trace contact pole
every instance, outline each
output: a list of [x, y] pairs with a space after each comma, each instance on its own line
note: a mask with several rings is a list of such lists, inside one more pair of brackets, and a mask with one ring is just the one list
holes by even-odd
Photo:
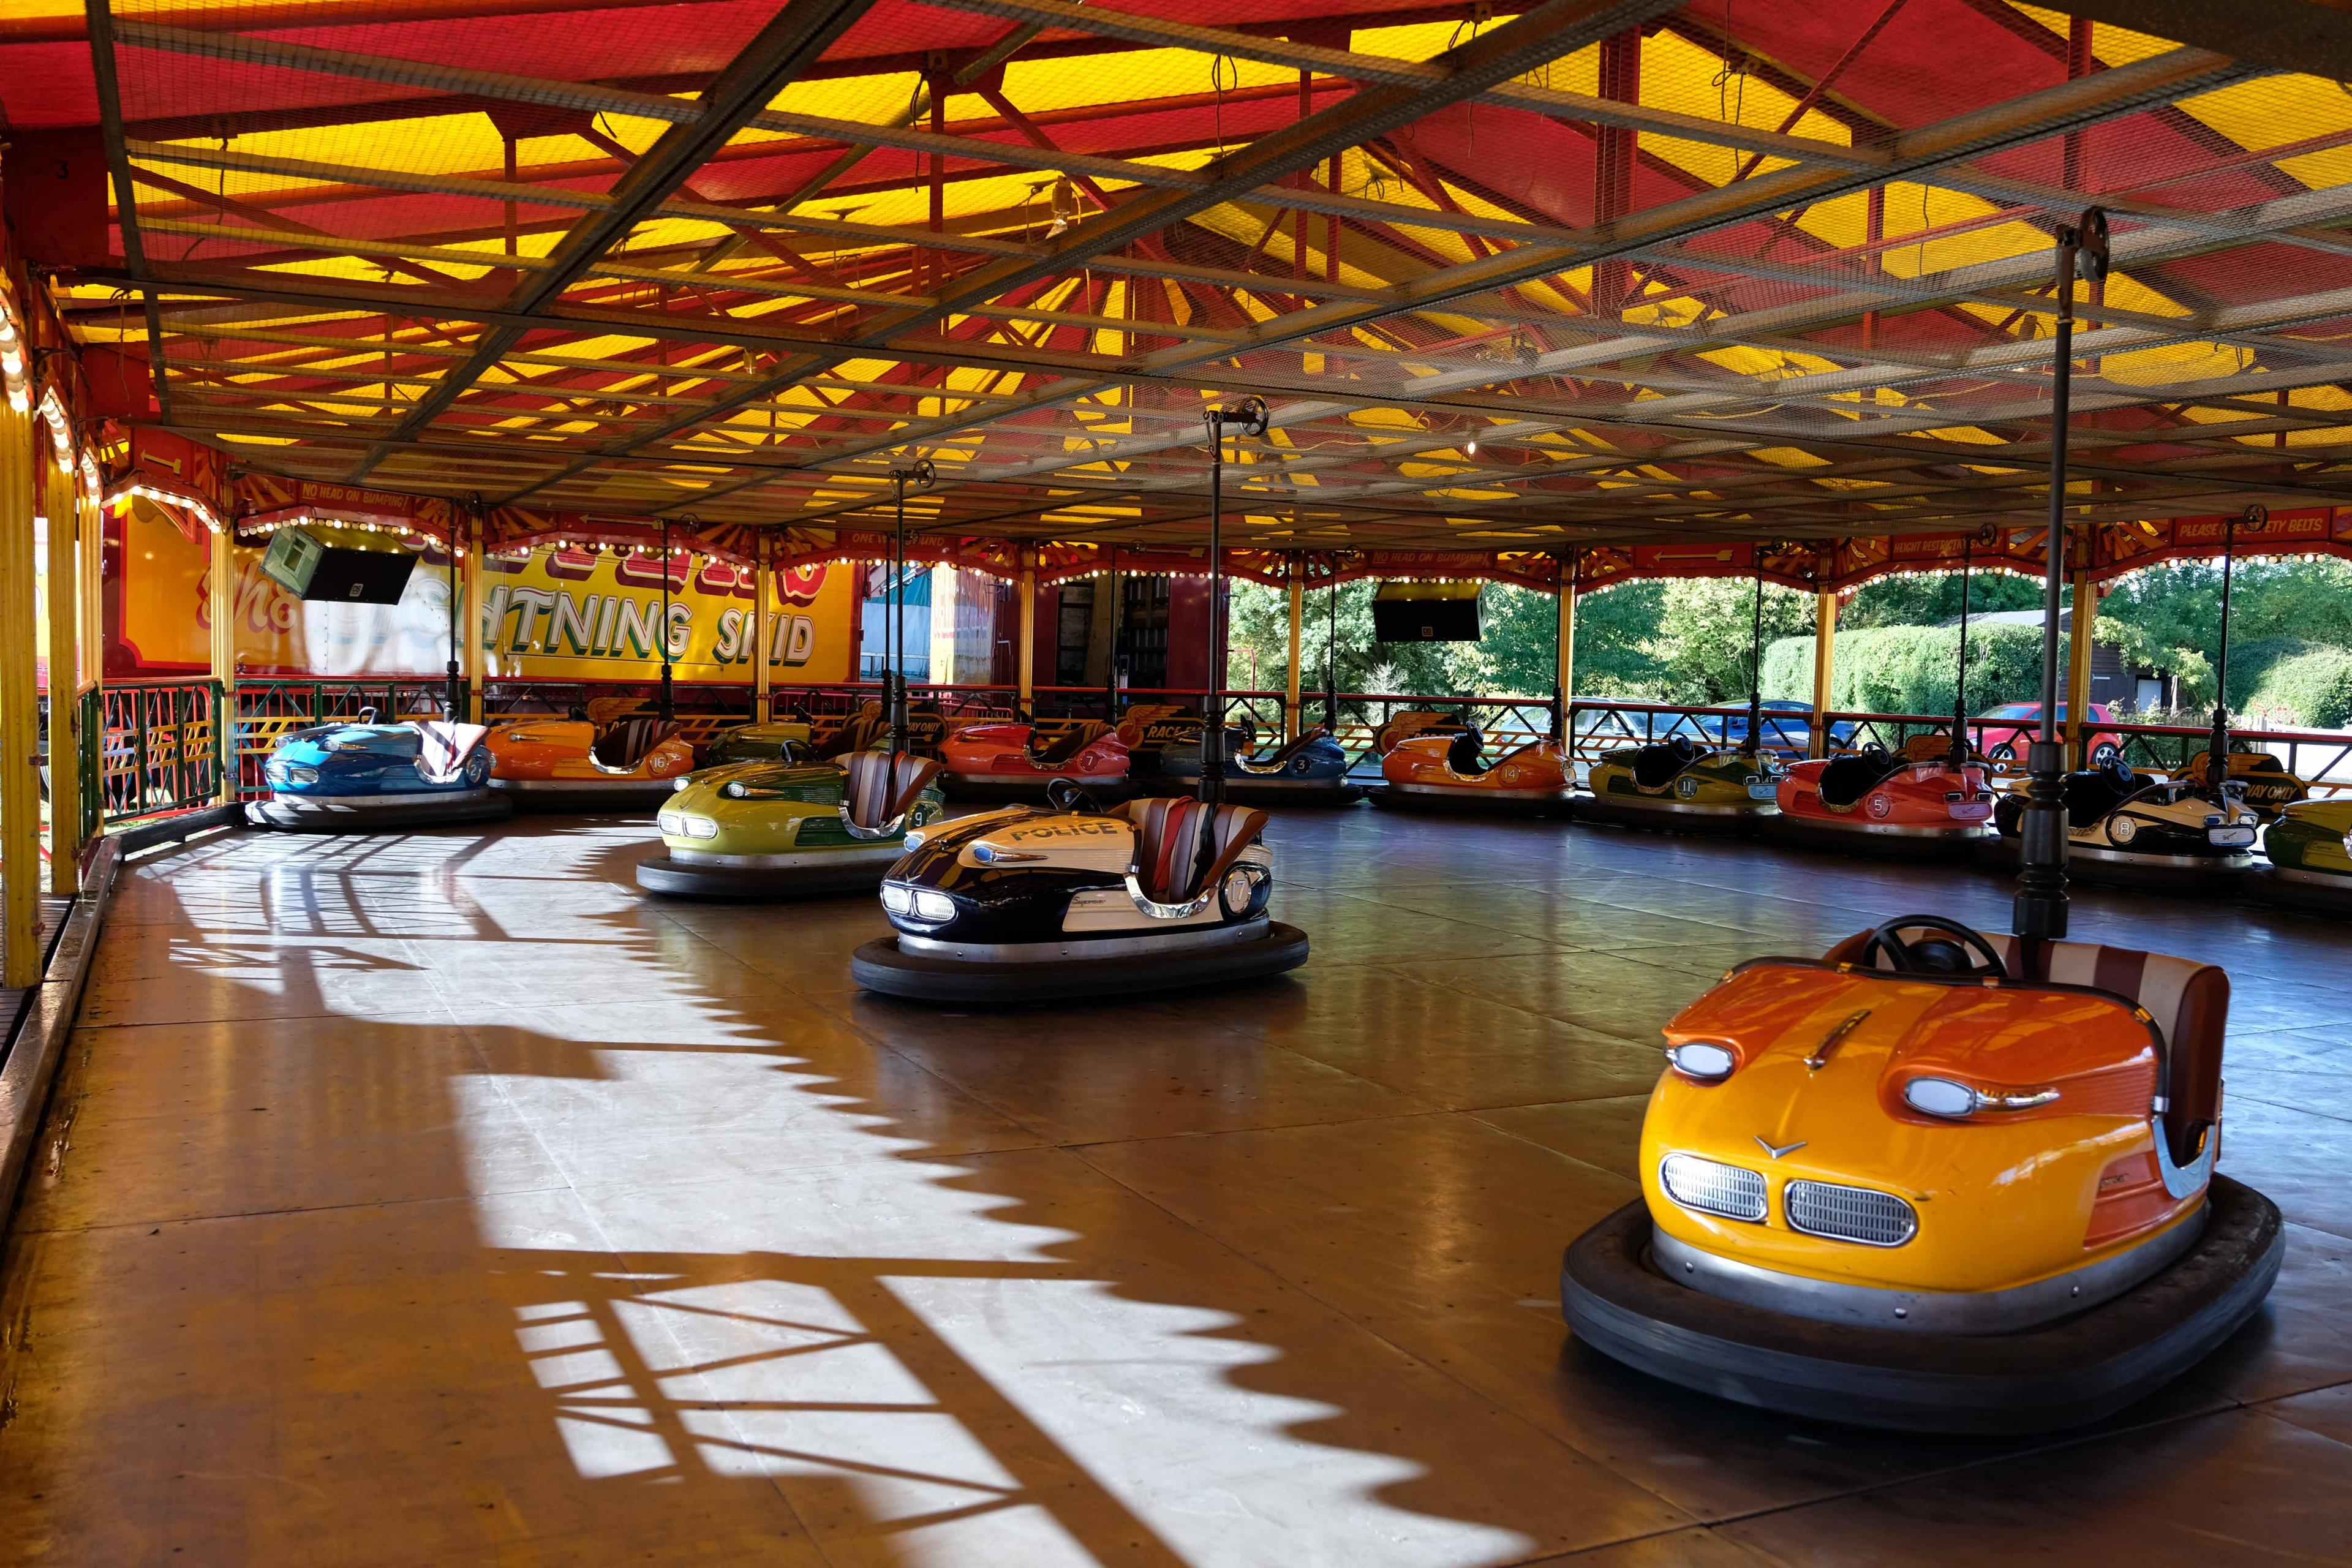
[[2035, 738], [2029, 750], [2030, 777], [2021, 823], [2021, 873], [2013, 907], [2013, 931], [2028, 943], [2028, 972], [2040, 969], [2038, 943], [2065, 937], [2068, 926], [2066, 816], [2063, 798], [2063, 754], [2056, 731], [2058, 623], [2065, 555], [2064, 515], [2073, 327], [2072, 303], [2078, 252], [2093, 282], [2104, 278], [2107, 268], [2107, 224], [2103, 211], [2087, 208], [2077, 226], [2063, 226], [2057, 232], [2054, 363], [2046, 548], [2041, 708]]
[[1965, 689], [1969, 618], [1973, 535], [1964, 541], [1962, 613], [1960, 618], [1954, 715], [1948, 766], [1956, 773], [1965, 765], [1969, 751], [1966, 736], [1967, 702]]
[[1106, 608], [1108, 650], [1106, 668], [1106, 721], [1114, 726], [1118, 724], [1118, 678], [1119, 674], [1118, 618], [1122, 591], [1118, 572], [1118, 547], [1115, 544], [1111, 547], [1110, 561], [1105, 589], [1108, 599]]
[[[2231, 517], [2225, 530], [2224, 574], [2221, 591], [2216, 699], [2211, 725], [2206, 781], [2209, 797], [2217, 802], [2223, 800], [2222, 789], [2228, 776], [2229, 721], [2226, 702], [2235, 531], [2241, 518]], [[2247, 508], [2243, 520], [2252, 524], [2267, 520], [2267, 510], [2255, 506]]]
[[887, 640], [886, 699], [888, 704], [891, 777], [895, 779], [898, 758], [905, 746], [907, 721], [903, 627], [904, 622], [905, 497], [908, 474], [894, 469], [895, 504], [894, 537], [890, 562], [891, 587], [885, 612], [889, 617]]
[[1754, 584], [1751, 637], [1751, 689], [1748, 708], [1748, 741], [1743, 750], [1751, 756], [1759, 753], [1761, 742], [1760, 666], [1762, 574], [1759, 564]]
[[668, 519], [660, 520], [660, 567], [662, 585], [662, 611], [659, 645], [661, 656], [660, 687], [657, 715], [665, 724], [675, 719], [671, 637], [671, 558], [668, 539]]
[[905, 499], [909, 484], [927, 489], [935, 481], [935, 470], [930, 460], [925, 458], [908, 467], [891, 470], [896, 502], [893, 542], [888, 563], [892, 584], [886, 601], [886, 701], [889, 725], [891, 765], [895, 771], [898, 756], [909, 748], [907, 680], [905, 677], [904, 614], [903, 597], [906, 584], [906, 540]]
[[461, 663], [461, 601], [463, 580], [459, 520], [466, 509], [451, 506], [446, 539], [448, 581], [447, 655], [445, 693], [445, 718], [453, 724], [464, 720], [464, 693]]
[[1206, 417], [1211, 447], [1211, 497], [1209, 542], [1208, 667], [1202, 737], [1200, 801], [1213, 807], [1223, 800], [1223, 681], [1219, 658], [1222, 642], [1220, 624], [1222, 575], [1221, 532], [1223, 409], [1211, 409]]
[[1327, 637], [1326, 730], [1336, 739], [1339, 726], [1337, 698], [1336, 668], [1337, 595], [1339, 587], [1335, 561], [1330, 568], [1332, 575], [1327, 593]]

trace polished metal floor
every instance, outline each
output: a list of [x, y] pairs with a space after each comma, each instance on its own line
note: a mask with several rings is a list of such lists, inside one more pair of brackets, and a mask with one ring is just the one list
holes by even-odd
[[1770, 1419], [1641, 1380], [1570, 1342], [1554, 1295], [1561, 1246], [1635, 1191], [1630, 1166], [1659, 1022], [1739, 956], [1804, 950], [1922, 906], [2000, 927], [2007, 889], [1992, 879], [1552, 826], [1402, 820], [1363, 809], [1278, 818], [1279, 911], [1314, 935], [1308, 969], [1246, 991], [1070, 1013], [940, 1016], [854, 994], [845, 958], [880, 922], [863, 900], [784, 910], [649, 905], [630, 886], [641, 827], [551, 824], [345, 843], [247, 835], [170, 852], [126, 872], [5, 1268], [0, 1562], [88, 1564], [716, 1563], [1448, 1568], [1550, 1561], [1637, 1565], [2119, 1563], [2156, 1565], [2352, 1562], [2352, 929], [2177, 901], [2084, 894], [2077, 931], [2223, 962], [2236, 981], [2224, 1167], [2273, 1194], [2294, 1223], [2285, 1270], [2263, 1318], [2185, 1382], [2103, 1428], [2042, 1445], [1913, 1441]]

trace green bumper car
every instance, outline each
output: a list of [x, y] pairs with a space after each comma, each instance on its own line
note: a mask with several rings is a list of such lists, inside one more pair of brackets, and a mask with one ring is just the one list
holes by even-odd
[[2255, 901], [2307, 912], [2352, 916], [2352, 796], [2306, 800], [2286, 805], [2278, 819], [2267, 828], [2263, 844], [2270, 865], [2249, 879], [2246, 889]]
[[1587, 770], [1588, 795], [1574, 797], [1573, 811], [1577, 820], [1691, 834], [1735, 836], [1753, 832], [1759, 820], [1778, 815], [1776, 788], [1783, 771], [1775, 757], [1753, 752], [1714, 748], [1677, 736], [1670, 740], [1607, 752]]
[[783, 718], [736, 726], [722, 731], [710, 742], [704, 754], [705, 768], [749, 761], [772, 761], [809, 750], [813, 728], [805, 718]]
[[909, 847], [908, 837], [945, 814], [937, 761], [868, 750], [824, 763], [789, 757], [728, 764], [694, 773], [661, 806], [658, 816], [665, 853], [639, 863], [636, 879], [645, 890], [673, 897], [745, 901], [765, 901], [874, 891], [888, 868]]

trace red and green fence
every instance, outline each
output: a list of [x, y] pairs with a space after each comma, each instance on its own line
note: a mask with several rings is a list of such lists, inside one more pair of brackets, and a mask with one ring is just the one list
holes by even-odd
[[[258, 679], [237, 681], [230, 722], [222, 724], [220, 684], [204, 678], [122, 682], [84, 693], [80, 763], [86, 836], [107, 825], [207, 805], [218, 801], [224, 769], [232, 768], [238, 798], [262, 792], [261, 763], [285, 732], [322, 721], [439, 717], [446, 686], [438, 676], [393, 679]], [[1706, 743], [1741, 743], [1748, 734], [1745, 704], [1717, 707], [1579, 699], [1569, 704], [1568, 745], [1572, 760], [1584, 763], [1614, 748], [1683, 736]], [[1475, 723], [1498, 748], [1553, 732], [1552, 703], [1543, 699], [1500, 696], [1340, 692], [1337, 737], [1369, 770], [1372, 733], [1400, 711], [1439, 710]], [[2235, 747], [2269, 752], [2320, 794], [2352, 793], [2352, 732], [2242, 730], [2231, 732]], [[485, 710], [492, 720], [566, 713], [597, 697], [626, 697], [649, 710], [657, 696], [653, 684], [492, 680], [484, 686]], [[2095, 725], [2090, 739], [2149, 771], [2178, 772], [2210, 738], [2202, 728], [2109, 721]], [[1895, 749], [1918, 734], [1949, 734], [1950, 715], [1831, 712], [1821, 749], [1844, 752], [1874, 742]], [[698, 683], [676, 688], [677, 711], [690, 738], [701, 742], [752, 715], [750, 687]], [[1023, 708], [1013, 686], [914, 686], [914, 700], [937, 703], [954, 723], [1013, 718]], [[844, 716], [879, 698], [878, 685], [776, 687], [773, 710], [821, 720]], [[1108, 717], [1111, 700], [1100, 688], [1036, 688], [1026, 712], [1047, 731]], [[1789, 758], [1813, 753], [1812, 714], [1805, 709], [1766, 709], [1761, 744]], [[1973, 742], [2003, 769], [2021, 766], [2021, 721], [1975, 717], [1966, 722]], [[1226, 693], [1229, 714], [1270, 737], [1283, 729], [1284, 692], [1246, 689]], [[1199, 705], [1199, 691], [1128, 689], [1121, 701]], [[1323, 721], [1325, 695], [1308, 690], [1300, 700], [1304, 722]]]

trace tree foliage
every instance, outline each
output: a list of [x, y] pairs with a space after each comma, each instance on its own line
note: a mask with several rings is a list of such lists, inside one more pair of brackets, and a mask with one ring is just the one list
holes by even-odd
[[[1578, 607], [1575, 695], [1696, 704], [1738, 703], [1748, 691], [1754, 583], [1738, 579], [1640, 580], [1583, 597]], [[2324, 558], [2239, 562], [2233, 576], [2230, 702], [2249, 719], [2326, 728], [2352, 724], [2352, 563]], [[1495, 584], [1482, 591], [1483, 640], [1474, 644], [1379, 644], [1372, 641], [1371, 582], [1355, 582], [1338, 591], [1337, 663], [1339, 689], [1421, 695], [1549, 698], [1554, 679], [1555, 602], [1551, 595]], [[1951, 708], [1962, 588], [1958, 574], [1881, 579], [1856, 591], [1841, 613], [1832, 705], [1842, 709], [1943, 714]], [[2191, 562], [2124, 577], [2098, 604], [2097, 638], [2118, 647], [2127, 665], [2177, 677], [2180, 716], [2195, 717], [2211, 706], [2219, 634], [2220, 563]], [[2039, 696], [2039, 633], [2033, 626], [1974, 626], [1968, 688], [1971, 711]], [[1253, 668], [1262, 687], [1282, 688], [1287, 658], [1286, 591], [1236, 582], [1233, 593], [1231, 680], [1245, 684]], [[1765, 696], [1810, 700], [1814, 597], [1769, 585], [1764, 589]], [[1972, 613], [2038, 608], [2042, 584], [2007, 571], [1972, 573], [1967, 592]], [[1306, 691], [1320, 691], [1330, 634], [1326, 594], [1306, 595], [1302, 646]]]
[[[1956, 626], [1883, 626], [1851, 631], [1839, 629], [1829, 706], [1839, 710], [1944, 715], [1953, 711], [1960, 629]], [[1995, 624], [1971, 626], [1969, 638], [1968, 705], [1972, 714], [2006, 702], [2038, 700], [2042, 661], [2039, 626]], [[1815, 638], [1810, 636], [1775, 642], [1766, 655], [1766, 697], [1811, 700]]]

